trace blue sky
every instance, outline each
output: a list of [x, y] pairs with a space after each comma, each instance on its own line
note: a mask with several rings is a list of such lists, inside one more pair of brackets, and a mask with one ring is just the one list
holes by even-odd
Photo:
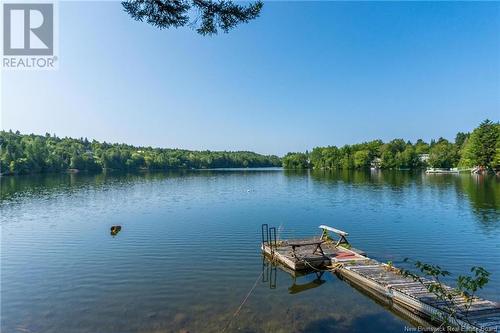
[[230, 32], [213, 37], [201, 37], [189, 28], [159, 30], [129, 18], [118, 2], [60, 2], [60, 70], [51, 72], [2, 72], [2, 128], [42, 134], [49, 132], [61, 136], [86, 137], [101, 140], [151, 146], [219, 150], [250, 150], [264, 153], [283, 154], [289, 151], [303, 151], [319, 145], [340, 145], [380, 138], [429, 139], [443, 136], [452, 140], [457, 131], [469, 131], [485, 118], [500, 120], [500, 2], [266, 2], [260, 18]]

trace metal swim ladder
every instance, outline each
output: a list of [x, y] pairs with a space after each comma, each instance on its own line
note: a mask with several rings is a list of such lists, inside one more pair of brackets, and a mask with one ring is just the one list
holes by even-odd
[[276, 227], [269, 227], [268, 224], [262, 224], [261, 226], [261, 230], [262, 248], [264, 251], [266, 245], [270, 248], [271, 254], [271, 256], [274, 256], [274, 252], [277, 247], [277, 240]]

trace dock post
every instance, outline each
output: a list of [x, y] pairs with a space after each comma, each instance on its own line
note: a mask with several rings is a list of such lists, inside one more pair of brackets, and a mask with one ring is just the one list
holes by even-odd
[[274, 251], [277, 246], [276, 228], [275, 227], [271, 227], [270, 229], [269, 227], [268, 243], [271, 250], [271, 254], [274, 258]]
[[263, 248], [266, 242], [269, 244], [269, 231], [268, 224], [262, 224], [261, 227], [262, 246]]

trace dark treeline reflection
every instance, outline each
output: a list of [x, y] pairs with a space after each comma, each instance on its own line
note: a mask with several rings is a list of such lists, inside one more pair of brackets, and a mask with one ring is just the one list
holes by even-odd
[[500, 222], [500, 182], [499, 177], [490, 176], [474, 175], [475, 176], [463, 177], [458, 177], [456, 188], [457, 192], [466, 194], [476, 215], [484, 222], [486, 227], [496, 227]]
[[327, 182], [338, 182], [340, 181], [345, 183], [358, 185], [365, 184], [376, 184], [385, 185], [393, 187], [402, 187], [419, 180], [420, 171], [416, 173], [401, 171], [392, 171], [388, 172], [365, 170], [340, 170], [336, 171], [320, 170], [313, 170], [311, 173], [311, 177], [318, 182], [326, 181]]
[[[74, 191], [86, 187], [93, 187], [97, 188], [115, 184], [132, 183], [140, 181], [151, 181], [164, 179], [169, 177], [170, 173], [164, 172], [152, 173], [150, 172], [138, 173], [104, 172], [95, 174], [91, 173], [80, 173], [40, 174], [20, 176], [9, 176], [0, 178], [1, 186], [0, 199], [4, 200], [21, 196], [31, 196], [46, 195], [54, 192], [67, 191], [69, 190]], [[184, 173], [181, 171], [177, 171], [177, 176]]]
[[339, 184], [343, 184], [361, 186], [377, 186], [384, 187], [394, 190], [404, 190], [410, 187], [415, 187], [417, 192], [421, 191], [424, 187], [430, 187], [441, 191], [454, 190], [460, 198], [467, 200], [470, 204], [474, 213], [484, 224], [485, 228], [498, 227], [500, 224], [500, 178], [493, 175], [471, 175], [467, 173], [458, 175], [428, 175], [421, 171], [411, 171], [347, 170], [285, 170], [284, 172], [287, 177], [304, 177], [312, 179], [315, 183], [334, 186]]
[[117, 185], [131, 184], [139, 182], [148, 182], [161, 181], [173, 177], [208, 177], [223, 174], [240, 175], [251, 174], [257, 172], [281, 172], [281, 168], [234, 168], [230, 169], [213, 169], [191, 170], [153, 171], [122, 172], [118, 171], [104, 171], [100, 173], [81, 172], [77, 173], [39, 174], [16, 176], [8, 176], [0, 177], [0, 200], [6, 200], [17, 197], [28, 196], [47, 195], [52, 192], [69, 191], [67, 190], [75, 191], [81, 188], [88, 187], [92, 187], [96, 188]]
[[310, 176], [315, 182], [327, 184], [343, 183], [357, 185], [381, 185], [395, 187], [397, 188], [407, 186], [410, 184], [418, 183], [422, 183], [422, 173], [419, 171], [383, 171], [379, 170], [375, 171], [369, 170], [346, 170], [284, 170], [285, 174], [289, 177], [299, 177]]
[[293, 170], [269, 169], [234, 169], [232, 170], [182, 170], [167, 172], [139, 172], [133, 173], [107, 172], [95, 174], [86, 173], [70, 174], [56, 174], [4, 177], [0, 177], [0, 201], [14, 199], [18, 197], [49, 195], [54, 192], [69, 192], [91, 187], [96, 189], [111, 186], [124, 186], [135, 183], [160, 181], [172, 177], [211, 177], [222, 174], [235, 176], [242, 175], [257, 175], [263, 173], [283, 173], [286, 178], [308, 179], [318, 185], [335, 186], [365, 186], [385, 188], [394, 191], [403, 191], [409, 188], [414, 188], [418, 193], [427, 187], [443, 191], [455, 190], [459, 198], [467, 200], [470, 204], [474, 213], [487, 228], [499, 226], [500, 212], [500, 178], [495, 176], [462, 174], [458, 175], [428, 175], [419, 171], [392, 171], [350, 170]]

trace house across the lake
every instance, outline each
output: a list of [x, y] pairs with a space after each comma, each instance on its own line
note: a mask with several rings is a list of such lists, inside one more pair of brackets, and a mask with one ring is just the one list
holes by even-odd
[[371, 162], [371, 168], [374, 169], [379, 169], [381, 166], [382, 161], [381, 158], [377, 157], [375, 157]]
[[429, 159], [429, 154], [419, 154], [418, 157], [420, 162], [424, 162], [427, 163]]

